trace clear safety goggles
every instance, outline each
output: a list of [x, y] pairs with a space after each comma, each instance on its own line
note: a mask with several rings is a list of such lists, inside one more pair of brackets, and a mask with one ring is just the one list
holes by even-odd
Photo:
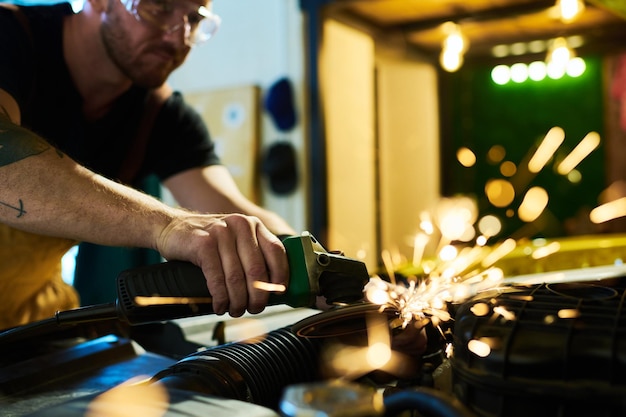
[[216, 33], [221, 23], [221, 18], [206, 7], [189, 0], [122, 0], [122, 4], [134, 16], [137, 21], [146, 23], [166, 33], [173, 33], [181, 29], [184, 30], [186, 44], [194, 46], [206, 41]]

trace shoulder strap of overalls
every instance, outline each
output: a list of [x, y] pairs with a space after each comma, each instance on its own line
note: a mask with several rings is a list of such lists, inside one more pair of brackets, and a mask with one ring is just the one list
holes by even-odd
[[136, 134], [123, 162], [118, 173], [118, 178], [122, 183], [131, 184], [138, 173], [144, 160], [145, 155], [149, 138], [153, 128], [156, 117], [163, 104], [171, 94], [171, 89], [167, 86], [163, 86], [149, 91], [144, 104], [144, 109], [138, 127]]

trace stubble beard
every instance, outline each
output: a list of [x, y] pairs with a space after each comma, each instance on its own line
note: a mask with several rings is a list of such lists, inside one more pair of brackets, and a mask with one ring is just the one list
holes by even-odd
[[[146, 88], [156, 88], [163, 85], [173, 70], [182, 64], [184, 57], [172, 46], [161, 41], [157, 41], [138, 52], [133, 49], [132, 38], [120, 22], [111, 12], [108, 19], [102, 23], [100, 32], [103, 43], [110, 58], [122, 73], [137, 85]], [[172, 59], [165, 64], [160, 65], [149, 57], [149, 53], [160, 51], [172, 55]]]

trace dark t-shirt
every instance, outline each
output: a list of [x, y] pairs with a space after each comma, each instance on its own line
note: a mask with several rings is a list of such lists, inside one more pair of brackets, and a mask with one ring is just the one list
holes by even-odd
[[[32, 130], [81, 164], [107, 177], [117, 179], [122, 164], [136, 135], [148, 90], [134, 86], [119, 98], [107, 115], [97, 121], [87, 121], [82, 114], [82, 100], [72, 81], [63, 57], [62, 42], [62, 18], [74, 12], [67, 3], [48, 6], [30, 6], [21, 8], [29, 23], [27, 30], [12, 12], [0, 6], [0, 88], [10, 93], [17, 101], [21, 109], [22, 125]], [[165, 102], [157, 115], [135, 182], [150, 174], [155, 174], [162, 180], [174, 174], [190, 168], [205, 166], [220, 163], [204, 123], [196, 111], [185, 103], [181, 94], [176, 93]]]

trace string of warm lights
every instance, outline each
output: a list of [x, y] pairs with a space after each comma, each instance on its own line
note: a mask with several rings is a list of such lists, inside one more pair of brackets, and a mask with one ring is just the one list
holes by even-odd
[[457, 71], [462, 65], [464, 60], [464, 54], [468, 47], [468, 41], [462, 32], [460, 26], [453, 22], [445, 22], [442, 29], [446, 35], [442, 44], [442, 51], [440, 57], [440, 63], [445, 70], [449, 72]]
[[534, 61], [529, 64], [521, 63], [517, 63], [510, 66], [502, 64], [496, 66], [492, 69], [491, 74], [492, 81], [499, 85], [504, 85], [510, 82], [521, 83], [528, 81], [541, 81], [547, 78], [555, 80], [562, 78], [566, 75], [573, 78], [583, 75], [586, 70], [586, 64], [583, 58], [579, 57], [574, 57], [566, 62], [558, 65], [549, 65], [545, 62], [541, 61]]
[[[568, 38], [558, 37], [549, 41], [534, 41], [527, 44], [519, 42], [509, 46], [505, 45], [498, 45], [492, 49], [495, 57], [502, 57], [509, 54], [522, 55], [528, 52], [537, 53], [547, 50], [545, 62], [537, 61], [530, 64], [518, 63], [510, 66], [500, 65], [496, 66], [492, 75], [493, 80], [498, 84], [505, 84], [511, 81], [519, 83], [529, 80], [538, 81], [542, 80], [547, 76], [553, 79], [559, 79], [566, 75], [577, 77], [583, 74], [586, 68], [583, 58], [576, 57], [575, 48], [579, 41], [574, 37]], [[442, 25], [442, 31], [445, 35], [440, 56], [440, 64], [445, 71], [454, 72], [460, 69], [463, 64], [465, 53], [469, 46], [469, 42], [462, 31], [461, 25], [455, 22], [447, 22]], [[557, 0], [555, 5], [549, 12], [564, 23], [570, 23], [577, 19], [586, 9], [583, 0]]]

